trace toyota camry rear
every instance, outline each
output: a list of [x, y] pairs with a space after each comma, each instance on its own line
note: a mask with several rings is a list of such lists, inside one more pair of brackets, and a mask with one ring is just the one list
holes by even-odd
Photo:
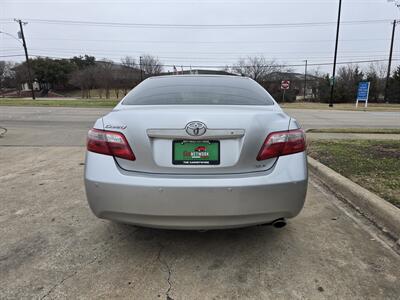
[[284, 113], [267, 91], [254, 81], [248, 78], [232, 76], [179, 75], [154, 77], [145, 80], [135, 88], [108, 114], [98, 120], [88, 134], [85, 174], [86, 192], [89, 204], [95, 215], [101, 218], [148, 227], [179, 229], [220, 229], [273, 223], [295, 217], [303, 207], [306, 195], [308, 174], [305, 149], [306, 145], [304, 132], [295, 120]]

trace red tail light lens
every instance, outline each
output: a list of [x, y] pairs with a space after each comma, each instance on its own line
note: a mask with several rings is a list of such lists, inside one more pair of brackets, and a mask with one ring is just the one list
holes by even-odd
[[269, 134], [266, 139], [258, 154], [257, 159], [259, 161], [264, 160], [275, 157], [296, 153], [300, 152], [305, 151], [306, 147], [305, 134], [302, 129], [293, 130], [278, 132], [274, 132]]
[[91, 129], [88, 133], [87, 146], [87, 150], [92, 152], [119, 157], [125, 159], [134, 161], [135, 157], [125, 137], [122, 133], [95, 129]]

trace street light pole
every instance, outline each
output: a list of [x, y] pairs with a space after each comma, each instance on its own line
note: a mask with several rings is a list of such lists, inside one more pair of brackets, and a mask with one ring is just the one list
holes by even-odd
[[21, 36], [23, 42], [23, 46], [25, 53], [26, 62], [28, 71], [28, 82], [30, 89], [31, 87], [32, 99], [35, 100], [35, 94], [33, 86], [33, 82], [32, 78], [31, 71], [30, 63], [28, 53], [25, 39], [24, 35], [23, 26], [27, 24], [25, 21], [23, 24], [22, 20], [18, 19], [15, 19], [15, 21], [19, 23]]
[[307, 66], [308, 62], [309, 61], [305, 60], [305, 69], [304, 84], [304, 96], [303, 101], [306, 101], [306, 97], [307, 81]]
[[384, 96], [384, 100], [386, 103], [388, 95], [386, 94], [388, 93], [389, 81], [391, 73], [391, 66], [393, 50], [394, 41], [396, 25], [396, 20], [393, 21], [393, 26], [392, 33], [390, 50], [389, 55], [388, 67], [386, 79]]
[[142, 57], [141, 55], [139, 59], [140, 67], [140, 80], [142, 83], [143, 79], [143, 74], [142, 61]]
[[337, 56], [338, 43], [339, 37], [340, 22], [341, 14], [341, 10], [342, 0], [339, 0], [338, 16], [337, 23], [336, 39], [335, 48], [334, 59], [332, 77], [331, 89], [330, 98], [329, 107], [333, 107], [333, 100], [335, 81], [336, 66]]

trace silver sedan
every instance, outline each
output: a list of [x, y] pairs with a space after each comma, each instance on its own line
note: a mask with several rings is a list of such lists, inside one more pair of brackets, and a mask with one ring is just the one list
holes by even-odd
[[89, 204], [95, 215], [101, 218], [148, 227], [178, 229], [218, 229], [249, 226], [260, 224], [272, 224], [277, 227], [285, 226], [287, 218], [296, 217], [303, 207], [306, 195], [308, 175], [307, 168], [305, 135], [296, 120], [286, 115], [266, 90], [249, 78], [231, 76], [185, 75], [150, 77], [135, 88], [108, 114], [98, 120], [88, 134], [85, 173], [85, 186]]

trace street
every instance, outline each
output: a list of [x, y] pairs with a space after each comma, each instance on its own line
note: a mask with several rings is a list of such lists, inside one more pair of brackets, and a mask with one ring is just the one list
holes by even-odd
[[[111, 110], [107, 108], [69, 108], [53, 107], [49, 108], [45, 107], [0, 107], [0, 126], [5, 127], [10, 131], [7, 134], [7, 139], [0, 139], [0, 145], [58, 146], [76, 146], [85, 144], [86, 134], [97, 119]], [[284, 111], [299, 121], [303, 128], [308, 129], [312, 128], [347, 127], [390, 128], [400, 128], [400, 112], [376, 112], [323, 110], [301, 109], [288, 109]]]
[[[102, 109], [44, 108], [0, 107], [0, 126], [8, 128], [8, 132], [0, 141], [0, 189], [1, 193], [0, 228], [1, 243], [0, 254], [0, 298], [79, 298], [180, 299], [250, 299], [305, 298], [315, 299], [328, 298], [376, 298], [397, 299], [400, 294], [400, 255], [391, 248], [392, 243], [364, 218], [333, 195], [311, 174], [305, 208], [297, 218], [290, 220], [285, 228], [279, 229], [264, 226], [233, 230], [200, 232], [145, 229], [110, 222], [95, 218], [87, 204], [83, 187], [84, 145], [86, 133], [96, 118], [109, 110]], [[336, 111], [294, 110], [288, 113], [298, 118], [305, 128], [346, 127], [399, 127], [399, 113], [348, 112]]]

